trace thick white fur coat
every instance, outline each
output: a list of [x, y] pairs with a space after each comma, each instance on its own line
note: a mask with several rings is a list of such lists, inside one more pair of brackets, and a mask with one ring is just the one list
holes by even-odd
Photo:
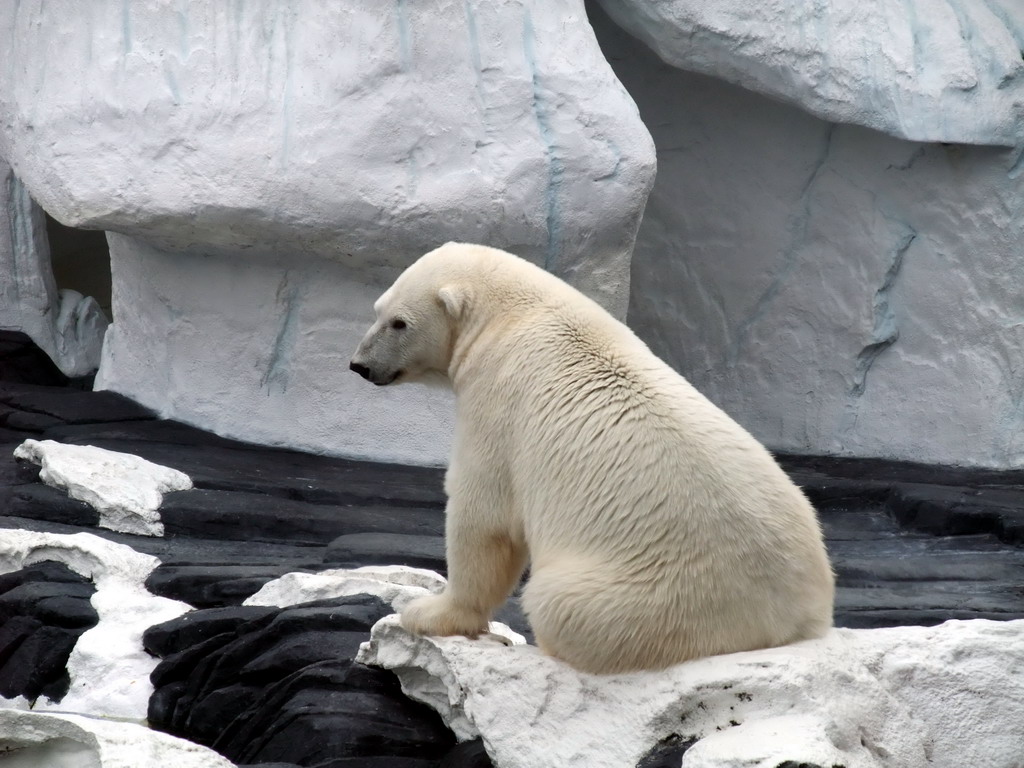
[[[658, 358], [627, 327], [566, 283], [515, 256], [479, 246], [447, 244], [414, 263], [377, 304], [378, 318], [355, 356], [382, 379], [411, 380], [446, 373], [455, 391], [457, 412], [454, 448], [446, 480], [449, 584], [444, 593], [413, 603], [402, 616], [407, 628], [425, 634], [475, 634], [484, 630], [492, 611], [506, 599], [528, 564], [531, 573], [521, 599], [541, 649], [584, 671], [603, 673], [663, 667], [696, 657], [775, 646], [824, 634], [832, 624], [833, 578], [816, 515], [805, 497], [755, 439]], [[407, 326], [389, 344], [383, 333], [400, 314]]]

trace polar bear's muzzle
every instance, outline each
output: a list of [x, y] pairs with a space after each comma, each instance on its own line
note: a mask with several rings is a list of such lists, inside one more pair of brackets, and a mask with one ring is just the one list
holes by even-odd
[[350, 370], [351, 370], [357, 373], [367, 380], [371, 380], [371, 372], [368, 367], [353, 360], [350, 364]]
[[367, 366], [352, 359], [350, 365], [350, 369], [375, 385], [382, 386], [392, 383], [402, 375], [403, 371], [398, 370], [390, 374], [384, 374], [376, 373]]

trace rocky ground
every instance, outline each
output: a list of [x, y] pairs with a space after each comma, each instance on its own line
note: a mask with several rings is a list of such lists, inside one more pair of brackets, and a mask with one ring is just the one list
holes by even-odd
[[[152, 593], [186, 602], [198, 610], [146, 633], [146, 650], [163, 660], [154, 673], [149, 718], [153, 726], [212, 747], [238, 764], [332, 768], [490, 765], [479, 743], [458, 746], [434, 712], [405, 698], [390, 673], [351, 661], [370, 626], [392, 608], [375, 597], [353, 596], [282, 608], [241, 605], [265, 583], [284, 574], [378, 564], [403, 564], [444, 572], [442, 470], [349, 461], [239, 443], [166, 420], [116, 395], [87, 391], [85, 382], [68, 382], [18, 334], [0, 334], [0, 528], [67, 533], [86, 531], [161, 559], [146, 583]], [[936, 624], [951, 618], [1024, 618], [1024, 472], [979, 472], [876, 461], [781, 457], [786, 468], [819, 508], [838, 579], [836, 625], [857, 628]], [[65, 664], [76, 637], [97, 621], [89, 603], [93, 585], [58, 563], [44, 563], [0, 576], [0, 695], [59, 698], [68, 686]], [[122, 534], [99, 528], [95, 510], [38, 481], [39, 467], [13, 459], [12, 451], [25, 439], [48, 439], [127, 452], [188, 473], [195, 488], [169, 494], [160, 510], [166, 534], [159, 538]], [[498, 618], [528, 636], [528, 629], [513, 599]]]

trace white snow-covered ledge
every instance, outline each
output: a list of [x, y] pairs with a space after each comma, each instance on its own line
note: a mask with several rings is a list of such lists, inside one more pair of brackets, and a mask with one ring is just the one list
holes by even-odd
[[136, 724], [110, 721], [73, 715], [0, 710], [0, 762], [7, 768], [232, 768], [234, 764], [210, 749]]
[[1003, 768], [1019, 767], [1024, 736], [1024, 622], [951, 621], [934, 628], [912, 627], [872, 630], [835, 630], [825, 638], [782, 648], [703, 659], [658, 672], [603, 677], [579, 673], [530, 646], [504, 646], [491, 640], [471, 641], [464, 638], [419, 638], [408, 634], [393, 615], [377, 623], [357, 660], [394, 671], [407, 694], [434, 707], [462, 741], [480, 736], [497, 768], [631, 768], [662, 740], [695, 741], [683, 760], [684, 768], [775, 766], [787, 761], [850, 768], [906, 768], [980, 766]]
[[0, 534], [0, 573], [13, 572], [42, 561], [60, 561], [77, 573], [92, 580], [97, 588], [90, 601], [98, 615], [98, 623], [79, 637], [67, 663], [70, 680], [69, 691], [58, 704], [42, 698], [33, 703], [21, 698], [0, 700], [0, 708], [33, 709], [37, 711], [60, 711], [131, 720], [142, 722], [147, 717], [148, 701], [154, 690], [149, 677], [158, 662], [143, 649], [142, 634], [148, 627], [175, 618], [193, 608], [184, 603], [152, 595], [144, 586], [146, 578], [160, 562], [157, 558], [87, 533], [68, 535], [18, 530], [3, 530]]
[[243, 605], [286, 607], [309, 601], [349, 596], [359, 594], [371, 594], [390, 604], [397, 611], [401, 611], [412, 599], [432, 593], [440, 592], [446, 584], [446, 579], [433, 571], [403, 566], [365, 566], [351, 569], [332, 569], [314, 573], [292, 572], [267, 582], [263, 587], [244, 601]]
[[15, 457], [41, 465], [40, 479], [48, 485], [65, 491], [73, 498], [87, 503], [100, 513], [99, 526], [124, 533], [162, 537], [164, 530], [158, 511], [166, 492], [191, 489], [193, 485], [189, 476], [179, 471], [153, 463], [132, 454], [116, 452], [92, 446], [69, 445], [50, 440], [25, 440], [14, 452]]

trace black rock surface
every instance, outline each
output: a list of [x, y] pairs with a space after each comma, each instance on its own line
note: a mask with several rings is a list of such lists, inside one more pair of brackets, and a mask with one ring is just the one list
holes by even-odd
[[439, 768], [493, 768], [493, 764], [484, 746], [482, 739], [478, 738], [458, 745], [448, 753], [442, 761]]
[[0, 381], [10, 382], [31, 383], [59, 387], [68, 386], [69, 379], [64, 375], [45, 353], [36, 346], [27, 335], [19, 331], [6, 330], [0, 329]]
[[63, 563], [43, 561], [0, 576], [0, 696], [7, 698], [22, 696], [33, 702], [42, 695], [58, 703], [69, 690], [70, 681], [66, 667], [69, 656], [79, 636], [98, 622], [98, 615], [89, 600], [96, 590], [91, 581], [75, 573]]
[[146, 649], [164, 659], [151, 676], [156, 689], [150, 705], [149, 722], [156, 727], [212, 747], [237, 763], [252, 764], [283, 761], [303, 766], [358, 764], [341, 760], [382, 760], [381, 764], [434, 766], [454, 745], [454, 738], [431, 709], [404, 698], [393, 675], [351, 661], [375, 621], [391, 612], [391, 608], [374, 596], [357, 596], [311, 602], [287, 608], [237, 607], [197, 611], [148, 630], [144, 638]]
[[325, 552], [324, 561], [337, 567], [348, 568], [364, 565], [380, 565], [395, 564], [428, 569], [447, 575], [443, 535], [422, 535], [402, 533], [357, 533], [340, 536], [331, 541]]

